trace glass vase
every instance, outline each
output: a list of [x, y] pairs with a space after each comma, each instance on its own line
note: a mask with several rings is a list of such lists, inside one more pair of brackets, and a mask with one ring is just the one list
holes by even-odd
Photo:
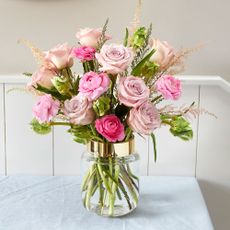
[[135, 140], [133, 139], [126, 142], [116, 143], [106, 143], [91, 141], [87, 146], [87, 150], [82, 155], [82, 166], [83, 178], [81, 188], [83, 205], [87, 210], [102, 216], [116, 217], [125, 215], [133, 211], [137, 206], [139, 198], [139, 156], [135, 151], [134, 146]]

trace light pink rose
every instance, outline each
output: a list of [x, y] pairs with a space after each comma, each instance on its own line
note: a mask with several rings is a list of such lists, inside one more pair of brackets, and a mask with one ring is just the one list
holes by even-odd
[[136, 107], [145, 101], [149, 99], [150, 91], [148, 87], [145, 84], [144, 80], [138, 77], [130, 76], [126, 77], [122, 77], [119, 79], [118, 86], [118, 98], [121, 103], [127, 106], [132, 107]]
[[33, 115], [39, 122], [43, 123], [51, 121], [52, 118], [57, 115], [60, 106], [60, 102], [56, 100], [53, 99], [51, 95], [47, 94], [41, 96], [38, 101], [33, 108]]
[[158, 39], [153, 39], [151, 42], [151, 47], [157, 51], [151, 56], [150, 61], [158, 64], [160, 69], [162, 70], [166, 68], [171, 63], [175, 56], [175, 52], [173, 47], [172, 47], [165, 41], [161, 41]]
[[96, 49], [88, 46], [82, 46], [80, 47], [74, 48], [72, 51], [74, 57], [75, 57], [79, 59], [83, 62], [84, 61], [90, 61], [94, 59], [95, 57]]
[[104, 45], [101, 49], [100, 53], [96, 53], [96, 58], [101, 66], [100, 71], [106, 72], [112, 74], [117, 74], [125, 71], [133, 60], [133, 52], [131, 48], [128, 48], [120, 44], [111, 44], [109, 45]]
[[170, 75], [164, 75], [158, 80], [157, 81], [155, 86], [157, 91], [160, 92], [165, 99], [169, 99], [176, 100], [181, 96], [182, 90], [181, 84], [180, 80], [179, 80], [174, 77]]
[[110, 80], [108, 76], [104, 73], [98, 73], [91, 71], [83, 75], [84, 76], [80, 79], [79, 86], [79, 92], [83, 95], [87, 97], [89, 101], [91, 101], [95, 100], [108, 90], [110, 84]]
[[101, 118], [96, 120], [95, 123], [96, 130], [104, 137], [109, 141], [112, 142], [121, 141], [125, 138], [124, 127], [118, 117], [112, 114], [111, 115], [107, 115]]
[[95, 114], [92, 107], [92, 103], [88, 101], [88, 99], [78, 94], [78, 95], [74, 97], [70, 100], [66, 100], [64, 103], [64, 108], [63, 110], [65, 115], [70, 118], [70, 122], [74, 124], [81, 125], [86, 125], [92, 123], [95, 117]]
[[56, 75], [54, 71], [51, 70], [44, 67], [41, 67], [39, 70], [32, 75], [32, 81], [26, 85], [29, 90], [32, 89], [34, 88], [32, 87], [37, 87], [37, 83], [38, 84], [44, 87], [49, 89], [53, 87], [52, 81], [51, 81], [55, 75]]
[[[85, 29], [80, 29], [80, 31], [76, 33], [76, 37], [78, 38], [81, 45], [84, 46], [88, 46], [92, 47], [97, 48], [98, 44], [100, 38], [102, 33], [102, 29], [98, 28], [97, 29], [87, 28], [83, 28]], [[105, 35], [105, 39], [107, 40], [111, 39], [111, 37], [107, 35]]]
[[67, 67], [71, 67], [73, 65], [72, 48], [68, 47], [67, 43], [63, 43], [65, 44], [60, 44], [55, 47], [52, 49], [46, 52], [45, 53], [45, 60], [47, 63], [45, 64], [51, 67], [51, 68], [60, 70]]
[[152, 133], [154, 130], [155, 129], [160, 127], [161, 122], [159, 114], [155, 106], [149, 101], [146, 101], [139, 106], [130, 110], [127, 122], [129, 126], [133, 131], [144, 135], [148, 135]]

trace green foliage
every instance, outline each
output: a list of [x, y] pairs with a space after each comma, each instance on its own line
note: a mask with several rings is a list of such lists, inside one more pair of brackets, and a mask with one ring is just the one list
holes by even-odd
[[182, 139], [183, 140], [187, 141], [193, 138], [193, 132], [191, 126], [190, 128], [190, 123], [183, 118], [184, 117], [179, 116], [175, 116], [170, 123], [171, 129], [170, 127], [170, 132], [175, 136], [176, 136]]
[[93, 108], [97, 115], [98, 116], [102, 116], [106, 114], [110, 109], [110, 103], [111, 101], [109, 97], [105, 96], [101, 96], [100, 98], [93, 102]]
[[44, 93], [52, 95], [53, 97], [61, 101], [63, 101], [67, 99], [69, 99], [72, 97], [68, 95], [63, 95], [58, 92], [56, 88], [52, 87], [54, 88], [49, 89], [42, 86], [38, 84], [37, 83], [37, 87], [33, 87], [37, 90]]
[[190, 123], [184, 118], [180, 115], [175, 115], [161, 114], [160, 118], [161, 118], [163, 124], [166, 124], [170, 126], [170, 131], [173, 135], [178, 137], [182, 139], [183, 140], [187, 141], [192, 139], [193, 137], [193, 132], [191, 126], [190, 128]]
[[51, 126], [47, 123], [40, 123], [35, 119], [33, 119], [30, 123], [32, 130], [38, 134], [44, 135], [50, 133], [51, 131]]
[[131, 67], [134, 68], [137, 64], [138, 63], [142, 60], [145, 55], [149, 50], [149, 40], [151, 35], [152, 29], [152, 24], [150, 24], [149, 29], [148, 27], [147, 31], [143, 44], [139, 47], [140, 48], [136, 50], [136, 53], [133, 60], [131, 64]]
[[128, 42], [129, 32], [127, 28], [126, 27], [126, 31], [125, 38], [123, 44], [125, 46], [129, 45], [128, 44]]
[[63, 76], [57, 76], [55, 77], [51, 80], [54, 86], [60, 94], [64, 95], [68, 94], [67, 95], [69, 94], [69, 90], [70, 86], [69, 83], [68, 78], [67, 78]]
[[153, 144], [154, 156], [154, 160], [156, 163], [157, 159], [157, 153], [156, 142], [156, 138], [154, 134], [152, 133], [151, 132], [151, 137]]
[[130, 45], [135, 49], [139, 49], [143, 47], [146, 41], [147, 33], [147, 29], [144, 27], [139, 27], [133, 34], [133, 36], [131, 38]]
[[87, 126], [85, 126], [75, 125], [71, 127], [71, 128], [67, 131], [73, 135], [74, 142], [75, 141], [79, 143], [86, 144], [92, 139], [93, 135], [92, 130]]
[[155, 63], [149, 61], [145, 61], [147, 62], [143, 65], [142, 72], [141, 74], [146, 77], [149, 78], [153, 76], [157, 71], [159, 67], [160, 66]]
[[22, 74], [28, 77], [30, 77], [34, 74], [28, 72], [25, 72]]
[[133, 69], [131, 73], [131, 75], [136, 76], [141, 76], [143, 68], [147, 62], [148, 62], [151, 57], [155, 52], [154, 48], [153, 50], [152, 50], [138, 63]]
[[78, 75], [73, 81], [73, 93], [77, 95], [79, 87], [80, 76]]

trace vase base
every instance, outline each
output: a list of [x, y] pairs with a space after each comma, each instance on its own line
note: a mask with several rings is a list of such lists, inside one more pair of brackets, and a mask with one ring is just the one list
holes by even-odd
[[111, 212], [110, 208], [106, 206], [103, 207], [103, 208], [99, 205], [95, 205], [91, 204], [91, 207], [89, 211], [93, 212], [100, 216], [109, 217], [120, 217], [128, 214], [132, 212], [136, 207], [135, 205], [132, 205], [131, 209], [127, 206], [119, 205], [115, 205], [114, 208], [113, 212]]

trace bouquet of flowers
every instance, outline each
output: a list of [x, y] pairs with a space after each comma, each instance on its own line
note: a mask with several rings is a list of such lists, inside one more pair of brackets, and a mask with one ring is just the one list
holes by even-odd
[[[180, 80], [173, 76], [183, 67], [183, 59], [191, 50], [184, 50], [176, 51], [168, 42], [151, 38], [152, 26], [147, 27], [141, 26], [126, 29], [123, 42], [119, 44], [108, 43], [111, 38], [107, 33], [108, 19], [102, 29], [85, 28], [77, 32], [78, 45], [70, 48], [66, 43], [57, 46], [46, 52], [41, 51], [33, 46], [29, 41], [23, 40], [22, 42], [29, 46], [40, 64], [39, 69], [33, 73], [24, 73], [31, 78], [31, 82], [27, 86], [29, 90], [39, 96], [38, 100], [33, 109], [33, 119], [31, 123], [32, 129], [39, 134], [46, 134], [50, 132], [52, 126], [63, 125], [68, 127], [68, 132], [73, 135], [74, 141], [85, 144], [93, 143], [94, 149], [97, 143], [97, 149], [92, 156], [94, 160], [85, 176], [82, 184], [83, 202], [88, 211], [92, 209], [91, 199], [97, 192], [99, 197], [95, 203], [98, 214], [111, 216], [118, 215], [115, 210], [117, 200], [125, 200], [129, 211], [136, 207], [138, 200], [139, 189], [138, 185], [139, 181], [137, 176], [132, 171], [124, 156], [120, 157], [115, 150], [116, 144], [129, 143], [133, 141], [135, 132], [141, 136], [149, 135], [153, 141], [156, 160], [156, 140], [154, 131], [164, 125], [168, 126], [171, 133], [185, 141], [189, 140], [194, 136], [188, 118], [189, 114], [196, 115], [197, 111], [193, 102], [190, 106], [177, 109], [171, 105], [161, 107], [161, 102], [165, 100], [176, 100], [181, 97], [182, 89]], [[81, 73], [75, 73], [73, 69], [74, 61], [80, 62], [83, 68]], [[113, 149], [105, 155], [99, 155], [100, 144]]]

